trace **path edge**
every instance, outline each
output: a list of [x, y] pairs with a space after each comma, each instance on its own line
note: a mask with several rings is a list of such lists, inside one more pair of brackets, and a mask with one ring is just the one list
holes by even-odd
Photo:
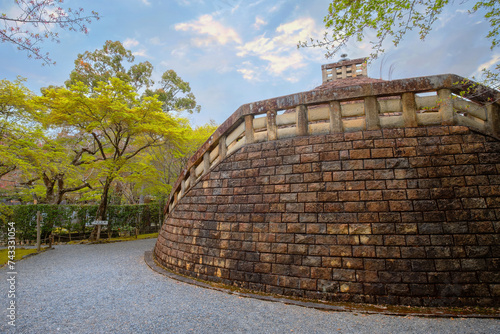
[[[335, 305], [324, 303], [289, 299], [285, 297], [276, 297], [269, 295], [263, 295], [231, 290], [232, 289], [213, 286], [207, 283], [191, 278], [183, 276], [166, 269], [157, 263], [154, 257], [153, 251], [146, 251], [144, 254], [144, 259], [147, 265], [154, 271], [169, 278], [188, 284], [229, 294], [236, 295], [240, 297], [256, 299], [266, 301], [298, 306], [326, 311], [343, 312], [348, 312], [366, 314], [379, 314], [395, 316], [423, 317], [430, 318], [481, 318], [500, 319], [500, 310], [495, 314], [482, 314], [478, 313], [462, 314], [450, 310], [442, 313], [432, 313], [430, 308], [419, 307], [419, 309], [429, 309], [428, 313], [415, 313], [389, 311], [382, 308], [385, 306], [368, 304], [359, 304], [351, 303], [349, 307], [340, 305]], [[375, 308], [375, 310], [366, 310], [367, 307]]]

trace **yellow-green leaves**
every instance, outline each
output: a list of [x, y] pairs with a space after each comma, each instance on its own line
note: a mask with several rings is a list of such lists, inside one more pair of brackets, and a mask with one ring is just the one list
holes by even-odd
[[[328, 29], [323, 40], [311, 40], [311, 42], [299, 42], [298, 47], [324, 47], [326, 57], [332, 57], [342, 49], [350, 39], [355, 39], [359, 41], [364, 40], [365, 33], [370, 30], [376, 33], [377, 38], [371, 41], [373, 52], [371, 56], [375, 57], [380, 53], [384, 52], [383, 45], [387, 39], [397, 46], [408, 31], [414, 30], [418, 31], [420, 38], [425, 39], [432, 29], [434, 23], [439, 17], [445, 7], [452, 3], [448, 0], [400, 0], [396, 1], [380, 0], [370, 0], [366, 1], [356, 0], [331, 1], [327, 14], [324, 18], [325, 26]], [[490, 24], [491, 29], [486, 37], [492, 41], [491, 49], [498, 45], [498, 36], [500, 29], [500, 2], [496, 0], [488, 1], [476, 1], [472, 8], [467, 8], [471, 13], [483, 8], [486, 12], [485, 18]], [[459, 5], [466, 5], [468, 1], [462, 1]]]

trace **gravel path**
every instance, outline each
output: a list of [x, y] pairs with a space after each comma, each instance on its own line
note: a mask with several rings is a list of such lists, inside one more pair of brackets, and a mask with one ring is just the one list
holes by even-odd
[[154, 272], [144, 263], [144, 252], [153, 248], [155, 239], [100, 245], [67, 245], [24, 260], [17, 264], [16, 301], [16, 327], [9, 326], [7, 315], [8, 297], [7, 268], [0, 269], [0, 297], [1, 308], [0, 333], [206, 333], [413, 333], [500, 333], [500, 320], [490, 319], [440, 319], [379, 315], [364, 315], [346, 312], [328, 312], [236, 296], [175, 281]]

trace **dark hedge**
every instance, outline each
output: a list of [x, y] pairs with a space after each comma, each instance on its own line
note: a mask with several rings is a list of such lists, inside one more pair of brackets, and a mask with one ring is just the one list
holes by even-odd
[[[42, 240], [52, 233], [60, 232], [62, 228], [72, 232], [79, 232], [84, 233], [93, 227], [88, 225], [94, 221], [98, 205], [59, 205], [40, 204], [36, 205], [22, 205], [10, 206], [11, 211], [6, 219], [15, 223], [18, 240], [36, 240], [36, 217], [37, 211], [41, 212], [43, 218], [42, 225]], [[138, 228], [140, 232], [149, 232], [155, 229], [157, 230], [163, 219], [163, 208], [156, 204], [143, 204], [141, 205], [114, 205], [108, 206], [107, 218], [108, 222], [108, 230], [118, 231], [119, 230], [131, 230]], [[7, 230], [5, 225], [3, 229], [3, 232]]]

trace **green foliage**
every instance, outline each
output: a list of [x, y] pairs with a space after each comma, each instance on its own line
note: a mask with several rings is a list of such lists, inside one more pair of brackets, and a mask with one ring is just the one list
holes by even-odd
[[34, 148], [34, 139], [40, 135], [39, 128], [32, 121], [30, 115], [33, 108], [32, 102], [33, 94], [23, 85], [24, 79], [19, 78], [13, 82], [6, 80], [0, 80], [0, 136], [1, 140], [0, 145], [0, 177], [5, 175], [17, 169], [29, 169], [29, 164], [22, 158], [24, 154], [30, 154]]
[[13, 211], [11, 207], [6, 205], [2, 203], [0, 203], [0, 225], [1, 231], [7, 231], [7, 225], [12, 219]]
[[[422, 41], [431, 31], [433, 25], [441, 14], [444, 8], [456, 2], [445, 0], [402, 0], [398, 1], [378, 0], [359, 1], [343, 0], [330, 2], [328, 13], [324, 18], [325, 26], [327, 28], [323, 40], [316, 40], [312, 39], [308, 42], [299, 42], [299, 47], [319, 46], [325, 48], [327, 57], [331, 57], [340, 51], [351, 38], [357, 41], [365, 40], [366, 31], [374, 31], [377, 39], [370, 41], [373, 47], [373, 57], [384, 51], [383, 46], [384, 41], [390, 39], [395, 46], [399, 44], [408, 31], [417, 30]], [[468, 11], [472, 13], [481, 9], [486, 11], [485, 18], [490, 24], [491, 29], [486, 37], [491, 40], [491, 49], [498, 45], [498, 35], [500, 27], [500, 3], [495, 0], [488, 1], [477, 1]], [[462, 1], [459, 5], [464, 5], [468, 1]]]
[[[1, 196], [9, 196], [29, 203], [35, 198], [42, 204], [59, 204], [64, 201], [94, 203], [100, 200], [99, 210], [93, 212], [98, 216], [105, 215], [108, 203], [123, 203], [124, 189], [129, 190], [128, 203], [143, 203], [137, 198], [147, 196], [161, 200], [167, 196], [184, 163], [217, 127], [212, 125], [195, 129], [191, 128], [188, 121], [177, 116], [180, 111], [194, 112], [200, 109], [188, 83], [184, 81], [172, 70], [166, 71], [156, 85], [152, 79], [153, 66], [148, 62], [136, 63], [131, 52], [125, 49], [120, 42], [107, 41], [101, 49], [79, 55], [65, 87], [52, 86], [42, 89], [42, 96], [37, 96], [24, 87], [22, 79], [12, 82], [5, 80], [0, 81], [0, 176], [10, 177], [9, 182], [16, 186], [12, 195], [3, 188]], [[112, 202], [108, 197], [108, 191], [113, 195]], [[68, 225], [67, 229], [80, 228]]]
[[121, 177], [121, 172], [134, 165], [138, 154], [147, 148], [160, 145], [167, 140], [180, 145], [183, 141], [186, 121], [163, 112], [161, 103], [154, 95], [140, 98], [134, 87], [126, 81], [113, 76], [108, 82], [99, 81], [92, 90], [82, 82], [77, 83], [68, 89], [64, 88], [48, 89], [44, 91], [44, 97], [40, 99], [47, 107], [46, 122], [52, 126], [65, 128], [69, 133], [79, 133], [93, 139], [95, 150], [82, 149], [80, 158], [100, 171], [95, 177], [103, 182], [101, 204], [98, 215], [102, 216], [106, 214], [107, 198], [109, 190], [113, 181]]
[[36, 240], [36, 229], [37, 223], [36, 218], [38, 209], [42, 213], [44, 223], [41, 226], [41, 234], [42, 238], [46, 238], [50, 233], [55, 222], [58, 221], [60, 212], [49, 205], [20, 205], [11, 207], [13, 210], [12, 221], [15, 222], [17, 237], [22, 240]]
[[[355, 1], [347, 0], [333, 1], [329, 6], [328, 13], [324, 18], [326, 31], [322, 40], [316, 40], [312, 38], [308, 41], [298, 43], [298, 47], [320, 47], [325, 49], [325, 56], [329, 58], [337, 54], [346, 45], [349, 40], [363, 41], [367, 32], [375, 32], [376, 38], [370, 40], [372, 47], [371, 58], [376, 58], [379, 54], [384, 52], [384, 42], [390, 40], [394, 46], [398, 46], [408, 32], [414, 30], [418, 31], [420, 39], [424, 40], [431, 31], [434, 23], [438, 20], [444, 9], [448, 6], [454, 5], [458, 2], [443, 0], [400, 0], [396, 1], [382, 0]], [[490, 30], [486, 36], [491, 42], [491, 50], [499, 45], [500, 19], [500, 2], [495, 0], [475, 1], [472, 7], [467, 8], [469, 13], [474, 13], [480, 11], [484, 11], [484, 19], [490, 24]], [[473, 77], [472, 79], [481, 81], [481, 83], [496, 89], [500, 89], [500, 64], [496, 63], [492, 69], [482, 68], [482, 78], [477, 79]], [[458, 5], [465, 6], [469, 1], [461, 1]], [[479, 90], [463, 94], [480, 94]]]
[[[37, 210], [42, 213], [43, 220], [41, 224], [42, 239], [46, 238], [56, 229], [60, 231], [63, 228], [69, 231], [78, 231], [85, 234], [86, 228], [95, 218], [98, 207], [97, 205], [58, 205], [40, 204], [38, 205], [19, 205], [10, 207], [0, 206], [0, 218], [3, 217], [2, 220], [15, 222], [17, 237], [21, 240], [36, 240], [36, 220]], [[109, 206], [107, 219], [109, 222], [108, 228], [114, 230], [131, 230], [136, 228], [143, 229], [152, 225], [158, 225], [163, 219], [163, 208], [158, 203], [154, 204], [113, 206]], [[2, 231], [5, 231], [5, 224]], [[10, 212], [4, 210], [10, 210]]]
[[107, 41], [102, 49], [93, 52], [87, 51], [83, 54], [79, 54], [75, 62], [75, 69], [70, 73], [70, 78], [66, 83], [67, 89], [80, 82], [92, 90], [96, 89], [101, 82], [109, 83], [112, 78], [117, 78], [133, 87], [136, 92], [144, 92], [142, 97], [151, 97], [155, 96], [163, 105], [163, 110], [167, 112], [172, 111], [186, 111], [190, 113], [199, 112], [201, 108], [196, 103], [195, 97], [191, 90], [189, 83], [182, 80], [174, 70], [169, 70], [164, 72], [159, 83], [155, 88], [155, 83], [152, 79], [153, 65], [148, 62], [134, 63], [135, 59], [131, 51], [126, 49], [119, 41]]
[[179, 112], [184, 111], [191, 113], [200, 111], [201, 107], [196, 104], [195, 96], [191, 91], [189, 83], [184, 81], [178, 76], [176, 72], [172, 70], [169, 70], [163, 73], [160, 83], [160, 87], [154, 90], [147, 89], [145, 93], [146, 96], [157, 96], [159, 100], [163, 102], [163, 108], [165, 112], [175, 111]]
[[23, 80], [19, 79], [13, 82], [5, 80], [0, 81], [0, 136], [2, 140], [0, 144], [0, 177], [16, 170], [15, 180], [18, 186], [24, 186], [20, 196], [36, 194], [39, 199], [46, 202], [55, 204], [60, 203], [66, 193], [77, 191], [88, 186], [86, 182], [81, 180], [81, 176], [86, 174], [84, 169], [79, 166], [79, 157], [74, 148], [81, 139], [66, 133], [55, 135], [56, 131], [46, 132], [43, 126], [45, 113], [43, 107], [36, 96], [23, 86]]
[[[37, 253], [37, 249], [36, 248], [32, 248], [28, 249], [16, 247], [14, 261], [17, 261], [30, 254]], [[8, 250], [9, 252], [8, 248], [6, 248], [0, 250], [0, 267], [5, 264], [9, 262], [7, 261], [10, 260]]]
[[486, 37], [491, 40], [491, 49], [495, 48], [499, 43], [499, 38], [498, 38], [500, 30], [500, 5], [498, 0], [492, 0], [488, 1], [477, 1], [470, 12], [475, 12], [483, 8], [486, 11], [485, 18], [490, 24], [490, 29], [491, 29], [488, 33]]
[[149, 87], [152, 83], [151, 77], [153, 66], [148, 62], [131, 65], [127, 70], [124, 63], [133, 63], [135, 59], [131, 51], [126, 49], [119, 41], [106, 41], [102, 49], [95, 50], [94, 52], [87, 51], [79, 55], [75, 61], [75, 68], [70, 74], [70, 79], [65, 83], [68, 88], [80, 82], [91, 89], [96, 88], [100, 82], [108, 82], [112, 78], [118, 78], [125, 82], [133, 84], [137, 88]]
[[149, 226], [158, 224], [162, 221], [163, 215], [163, 207], [158, 204], [141, 204], [139, 205], [120, 205], [122, 206], [113, 205], [109, 206], [108, 211], [109, 223], [112, 229], [116, 230], [120, 229], [125, 230], [132, 228], [144, 229]]
[[159, 198], [168, 196], [179, 174], [185, 166], [188, 160], [215, 131], [219, 127], [213, 122], [194, 128], [194, 129], [187, 125], [184, 137], [184, 141], [182, 145], [177, 145], [168, 140], [162, 145], [152, 147], [145, 151], [132, 169], [129, 169], [127, 175], [121, 180], [124, 188], [130, 193], [135, 194], [135, 199], [141, 195], [149, 194]]

